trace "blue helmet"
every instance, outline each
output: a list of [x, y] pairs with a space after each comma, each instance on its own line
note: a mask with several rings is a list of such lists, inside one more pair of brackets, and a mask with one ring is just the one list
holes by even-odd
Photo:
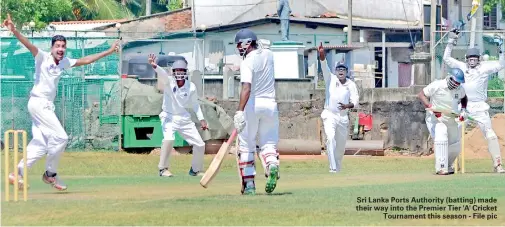
[[257, 39], [257, 37], [255, 33], [249, 29], [242, 29], [236, 33], [235, 38], [235, 44], [241, 43], [245, 43], [258, 40]]
[[449, 73], [453, 79], [455, 81], [461, 84], [461, 83], [465, 83], [464, 73], [461, 69], [457, 68], [453, 68], [449, 70]]
[[242, 29], [236, 33], [235, 38], [235, 44], [237, 44], [237, 49], [241, 57], [245, 58], [247, 51], [251, 45], [252, 41], [257, 41], [257, 37], [255, 33], [249, 29]]

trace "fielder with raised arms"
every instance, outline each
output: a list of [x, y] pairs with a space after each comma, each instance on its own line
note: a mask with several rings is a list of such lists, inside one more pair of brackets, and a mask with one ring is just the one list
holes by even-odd
[[[74, 67], [90, 64], [117, 51], [119, 41], [114, 42], [110, 49], [100, 53], [83, 57], [79, 59], [72, 59], [65, 56], [67, 42], [65, 37], [60, 35], [53, 36], [51, 42], [51, 51], [48, 53], [36, 47], [16, 29], [11, 19], [10, 14], [8, 14], [7, 18], [3, 23], [14, 35], [31, 53], [35, 58], [35, 64], [34, 85], [30, 93], [30, 98], [28, 102], [28, 110], [32, 119], [32, 139], [27, 146], [27, 165], [29, 169], [41, 158], [47, 154], [46, 163], [46, 170], [41, 179], [47, 184], [51, 185], [58, 190], [66, 190], [67, 186], [59, 178], [57, 174], [58, 166], [60, 158], [66, 147], [68, 140], [68, 136], [58, 119], [55, 113], [54, 99], [56, 98], [58, 83], [64, 70]], [[18, 172], [21, 177], [23, 174], [23, 159], [18, 163]], [[10, 184], [14, 184], [14, 174], [10, 172], [9, 179]], [[18, 186], [22, 188], [24, 183], [22, 177], [18, 182]]]
[[242, 186], [241, 193], [247, 195], [255, 195], [255, 185], [254, 180], [256, 172], [255, 167], [256, 137], [258, 133], [259, 146], [261, 150], [259, 155], [267, 177], [265, 189], [267, 193], [273, 192], [277, 184], [279, 177], [279, 159], [277, 150], [277, 146], [279, 139], [279, 119], [277, 105], [275, 98], [275, 86], [273, 54], [270, 50], [261, 48], [255, 33], [248, 29], [243, 29], [238, 32], [235, 37], [235, 41], [239, 54], [243, 59], [240, 69], [242, 87], [239, 106], [234, 118], [235, 127], [239, 133], [239, 167], [242, 178]]
[[190, 170], [188, 175], [195, 176], [203, 175], [203, 165], [205, 149], [205, 144], [198, 131], [195, 124], [191, 119], [191, 115], [185, 108], [192, 108], [201, 124], [202, 130], [207, 130], [207, 124], [204, 118], [198, 99], [197, 89], [194, 83], [188, 81], [188, 75], [187, 62], [184, 60], [177, 60], [172, 65], [172, 75], [170, 75], [162, 68], [156, 64], [156, 58], [152, 53], [148, 57], [149, 64], [151, 64], [158, 76], [165, 77], [167, 82], [164, 85], [162, 111], [159, 116], [162, 124], [163, 138], [161, 149], [159, 165], [159, 175], [163, 177], [170, 177], [174, 175], [169, 171], [169, 158], [172, 151], [174, 140], [174, 133], [179, 132], [184, 139], [193, 147], [193, 157]]
[[[459, 121], [464, 121], [467, 113], [466, 110], [468, 100], [464, 89], [461, 85], [465, 82], [464, 74], [461, 69], [455, 68], [450, 70], [448, 76], [444, 79], [437, 80], [431, 83], [417, 95], [426, 108], [434, 109], [435, 112], [431, 111], [427, 112], [427, 116], [426, 121], [428, 129], [434, 140], [435, 160], [435, 172], [439, 175], [446, 175], [454, 173], [453, 163], [461, 151], [461, 146], [460, 142], [461, 138], [460, 127], [458, 123], [454, 117], [448, 116], [436, 111], [437, 109], [451, 111], [455, 113], [460, 112]], [[458, 104], [462, 106], [461, 111], [458, 111]]]
[[468, 98], [468, 107], [467, 109], [469, 116], [476, 120], [488, 143], [488, 150], [491, 155], [493, 163], [494, 171], [498, 173], [505, 173], [505, 171], [502, 165], [502, 161], [498, 139], [492, 127], [490, 116], [488, 111], [490, 107], [486, 102], [487, 101], [488, 79], [491, 74], [496, 73], [505, 68], [505, 59], [502, 51], [500, 48], [500, 61], [489, 61], [481, 62], [480, 59], [481, 55], [479, 49], [475, 48], [468, 48], [466, 56], [466, 63], [457, 60], [451, 57], [452, 50], [458, 38], [459, 31], [455, 29], [450, 32], [447, 46], [444, 53], [443, 59], [446, 65], [451, 68], [460, 68], [465, 74], [465, 82], [463, 85]]
[[325, 100], [324, 109], [321, 115], [323, 122], [324, 129], [327, 139], [326, 143], [328, 151], [329, 169], [329, 173], [340, 173], [342, 160], [345, 153], [345, 147], [349, 131], [349, 124], [348, 109], [354, 108], [358, 107], [359, 101], [359, 94], [355, 83], [348, 78], [348, 69], [346, 65], [338, 63], [336, 69], [337, 75], [331, 73], [325, 57], [325, 52], [321, 42], [318, 49], [321, 66], [325, 83]]

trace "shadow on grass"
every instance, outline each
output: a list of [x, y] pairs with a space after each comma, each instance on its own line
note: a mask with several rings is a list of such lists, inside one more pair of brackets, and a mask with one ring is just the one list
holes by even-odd
[[278, 192], [276, 193], [256, 193], [256, 195], [274, 196], [292, 195], [294, 193], [290, 192]]
[[[48, 194], [52, 195], [59, 194], [88, 194], [94, 191], [52, 191], [50, 192], [39, 192], [36, 194]], [[96, 192], [95, 190], [94, 192]]]

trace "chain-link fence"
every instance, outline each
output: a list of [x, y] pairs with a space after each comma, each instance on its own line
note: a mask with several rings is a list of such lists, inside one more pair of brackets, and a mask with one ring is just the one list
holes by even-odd
[[[76, 59], [101, 52], [110, 48], [111, 44], [119, 38], [123, 38], [121, 51], [101, 59], [89, 65], [74, 68], [64, 71], [58, 84], [58, 91], [54, 102], [56, 114], [69, 137], [68, 151], [98, 150], [117, 150], [123, 147], [124, 130], [122, 122], [125, 115], [136, 115], [132, 113], [126, 113], [124, 103], [125, 96], [129, 87], [125, 88], [121, 76], [134, 77], [143, 84], [156, 86], [157, 78], [147, 61], [148, 54], [155, 54], [160, 58], [173, 55], [185, 57], [191, 70], [205, 71], [204, 44], [203, 40], [190, 35], [182, 38], [165, 37], [158, 33], [151, 33], [147, 34], [118, 32], [42, 31], [34, 35], [24, 31], [25, 36], [36, 46], [44, 51], [50, 51], [52, 36], [58, 34], [66, 35], [67, 41], [66, 57]], [[1, 51], [0, 73], [1, 113], [0, 123], [2, 132], [9, 129], [27, 130], [31, 138], [31, 119], [27, 109], [29, 95], [34, 83], [34, 75], [35, 69], [34, 58], [28, 49], [14, 37], [4, 31], [0, 37]], [[150, 110], [155, 120], [161, 109], [160, 104]], [[158, 96], [162, 94], [153, 94]]]
[[[64, 71], [58, 85], [58, 91], [54, 102], [56, 114], [69, 137], [68, 147], [72, 150], [82, 150], [95, 146], [97, 141], [107, 140], [112, 142], [106, 148], [118, 148], [118, 143], [121, 133], [119, 123], [111, 127], [100, 124], [99, 116], [103, 114], [120, 115], [120, 98], [108, 99], [99, 92], [108, 89], [108, 83], [117, 83], [119, 76], [119, 54], [112, 54], [89, 65], [74, 68]], [[2, 132], [9, 129], [27, 130], [31, 138], [31, 119], [27, 109], [29, 95], [34, 83], [35, 62], [29, 50], [22, 45], [15, 37], [1, 37], [1, 118]], [[86, 56], [102, 52], [108, 49], [117, 38], [113, 36], [87, 37], [75, 32], [75, 36], [67, 36], [67, 44], [66, 57], [77, 59]], [[27, 36], [32, 44], [44, 51], [50, 52], [51, 37], [33, 37]], [[115, 89], [108, 97], [120, 97], [120, 89]], [[102, 108], [109, 105], [109, 108]]]
[[[491, 107], [489, 112], [492, 115], [505, 112], [504, 97], [504, 90], [505, 70], [501, 70], [500, 72], [490, 75], [488, 79], [488, 103]], [[482, 61], [495, 61], [499, 60], [499, 50], [500, 46], [498, 45], [500, 37], [503, 33], [499, 34], [492, 31], [487, 32], [479, 31], [475, 31], [475, 47], [479, 48], [482, 54]], [[436, 70], [435, 79], [444, 78], [447, 73], [448, 66], [443, 63], [443, 56], [447, 45], [448, 35], [446, 31], [437, 33], [437, 39], [435, 49], [435, 68]], [[452, 51], [451, 56], [456, 59], [464, 62], [466, 52], [470, 45], [470, 39], [471, 33], [468, 31], [462, 31], [455, 46]]]

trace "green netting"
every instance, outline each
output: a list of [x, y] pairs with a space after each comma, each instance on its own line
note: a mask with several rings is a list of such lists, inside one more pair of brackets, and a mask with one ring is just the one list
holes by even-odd
[[[490, 75], [488, 85], [488, 103], [490, 106], [490, 115], [492, 115], [505, 112], [504, 99], [504, 89], [505, 69], [497, 73]], [[498, 48], [494, 40], [494, 34], [490, 33], [486, 33], [476, 32], [476, 47], [480, 48], [482, 54], [486, 55], [487, 60], [498, 60], [499, 57], [498, 52]], [[435, 46], [436, 74], [436, 79], [444, 78], [447, 72], [447, 67], [443, 62], [443, 55], [447, 45], [448, 37], [444, 32], [440, 41], [441, 36], [437, 34], [437, 40], [438, 44]], [[456, 46], [453, 49], [451, 56], [457, 60], [464, 61], [466, 52], [470, 43], [470, 32], [462, 32]], [[479, 47], [479, 43], [481, 43], [482, 47]], [[479, 42], [480, 37], [483, 41]]]
[[[58, 92], [54, 103], [56, 107], [56, 113], [69, 137], [68, 149], [73, 150], [83, 150], [96, 148], [97, 141], [102, 142], [99, 149], [117, 149], [121, 133], [118, 121], [112, 124], [100, 122], [98, 117], [102, 114], [120, 116], [120, 89], [111, 89], [110, 85], [119, 80], [119, 63], [120, 55], [112, 54], [92, 64], [71, 69], [64, 72], [58, 86]], [[26, 130], [31, 138], [31, 120], [27, 108], [29, 93], [33, 85], [34, 59], [30, 52], [17, 39], [10, 37], [2, 37], [1, 42], [1, 117], [2, 132], [12, 128], [20, 130]], [[100, 37], [86, 38], [75, 36], [77, 37], [67, 37], [67, 56], [76, 59], [107, 50], [117, 37]], [[51, 37], [38, 37], [29, 39], [35, 45], [45, 51], [50, 51]], [[100, 108], [105, 105], [109, 108]]]

